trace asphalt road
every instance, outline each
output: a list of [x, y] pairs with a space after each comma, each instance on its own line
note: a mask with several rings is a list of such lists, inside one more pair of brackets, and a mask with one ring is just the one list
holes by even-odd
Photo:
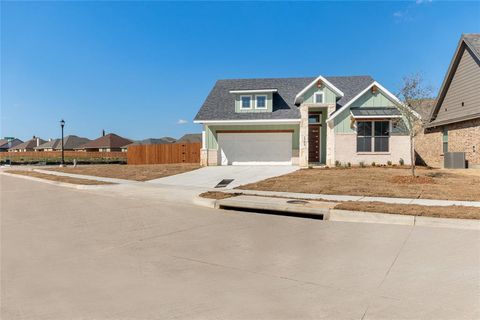
[[154, 199], [119, 196], [115, 193], [72, 189], [0, 175], [1, 199], [1, 319], [476, 319], [480, 318], [480, 231], [390, 225], [331, 222], [288, 217], [224, 211], [163, 202]]

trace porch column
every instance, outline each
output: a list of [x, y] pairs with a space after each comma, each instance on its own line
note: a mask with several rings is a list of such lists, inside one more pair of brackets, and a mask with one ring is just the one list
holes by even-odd
[[299, 166], [302, 168], [308, 168], [308, 106], [304, 105], [300, 105], [300, 112], [301, 118], [300, 123], [299, 140], [300, 138], [299, 145]]
[[206, 125], [203, 126], [202, 135], [202, 147], [200, 151], [200, 165], [203, 166], [208, 166], [208, 151], [206, 143]]
[[[330, 123], [326, 123], [327, 128], [326, 129], [326, 165], [329, 166], [334, 166], [335, 164], [335, 138], [334, 123], [332, 120]], [[328, 114], [327, 118], [334, 112], [336, 108], [335, 105], [329, 105], [328, 108], [327, 114]]]

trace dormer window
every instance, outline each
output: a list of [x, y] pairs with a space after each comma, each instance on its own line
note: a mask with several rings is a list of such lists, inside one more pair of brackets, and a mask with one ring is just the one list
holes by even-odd
[[240, 100], [241, 104], [240, 105], [241, 109], [250, 109], [252, 108], [251, 103], [252, 97], [249, 95], [242, 95], [244, 96], [240, 96]]
[[256, 109], [267, 109], [267, 103], [266, 105], [267, 100], [267, 96], [265, 95], [257, 95], [256, 98]]
[[314, 95], [314, 103], [323, 104], [324, 102], [324, 96], [323, 92], [316, 92]]

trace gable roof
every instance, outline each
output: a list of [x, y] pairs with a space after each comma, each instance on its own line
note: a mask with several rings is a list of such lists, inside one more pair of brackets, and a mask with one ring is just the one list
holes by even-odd
[[[90, 141], [88, 138], [79, 137], [75, 135], [69, 135], [65, 137], [64, 138], [64, 149], [67, 150], [72, 150], [79, 146], [80, 146]], [[46, 149], [61, 150], [61, 139], [53, 139], [42, 144], [37, 147], [33, 148], [36, 150], [42, 150]]]
[[197, 143], [202, 142], [202, 134], [186, 134], [176, 141], [176, 143]]
[[0, 139], [0, 149], [7, 149], [12, 148], [22, 143], [23, 143], [23, 141], [19, 139], [15, 138], [11, 140], [10, 148], [9, 145], [9, 140], [7, 139]]
[[[480, 65], [480, 34], [463, 34], [460, 39], [441, 86], [436, 100], [435, 105], [432, 109], [428, 121], [432, 124], [427, 124], [427, 127], [431, 127], [436, 125], [432, 123], [442, 104], [447, 92], [461, 59], [464, 50], [468, 50]], [[480, 116], [480, 113], [472, 115], [473, 118]], [[469, 120], [463, 118], [458, 121]], [[457, 121], [452, 121], [448, 123], [457, 122]]]
[[[256, 79], [240, 79], [218, 80], [211, 91], [194, 119], [195, 122], [231, 120], [263, 120], [300, 119], [300, 113], [295, 103], [295, 99], [298, 93], [314, 81], [319, 77], [306, 77], [304, 78], [278, 78]], [[248, 90], [265, 89], [263, 88], [277, 89], [277, 93], [273, 93], [273, 101], [272, 112], [250, 112], [239, 113], [235, 112], [235, 95], [229, 92], [233, 90]], [[366, 87], [374, 81], [372, 77], [368, 76], [341, 76], [337, 77], [324, 77], [327, 81], [343, 92], [343, 97], [337, 101], [337, 108], [341, 107], [348, 102]]]
[[73, 149], [88, 149], [109, 148], [121, 148], [126, 146], [127, 145], [132, 143], [132, 141], [128, 139], [124, 138], [113, 133], [111, 133], [104, 136], [102, 136], [94, 140], [88, 142]]
[[19, 144], [9, 149], [10, 150], [15, 150], [32, 149], [37, 146], [37, 140], [38, 138], [38, 143], [41, 144], [45, 143], [46, 141], [40, 138], [36, 137], [33, 138], [25, 142]]

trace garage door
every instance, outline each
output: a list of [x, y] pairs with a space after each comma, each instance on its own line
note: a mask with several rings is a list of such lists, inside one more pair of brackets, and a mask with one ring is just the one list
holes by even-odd
[[292, 132], [275, 132], [269, 133], [263, 132], [261, 133], [218, 133], [218, 143], [220, 151], [219, 156], [222, 165], [244, 165], [259, 164], [282, 165], [291, 164], [292, 150]]

